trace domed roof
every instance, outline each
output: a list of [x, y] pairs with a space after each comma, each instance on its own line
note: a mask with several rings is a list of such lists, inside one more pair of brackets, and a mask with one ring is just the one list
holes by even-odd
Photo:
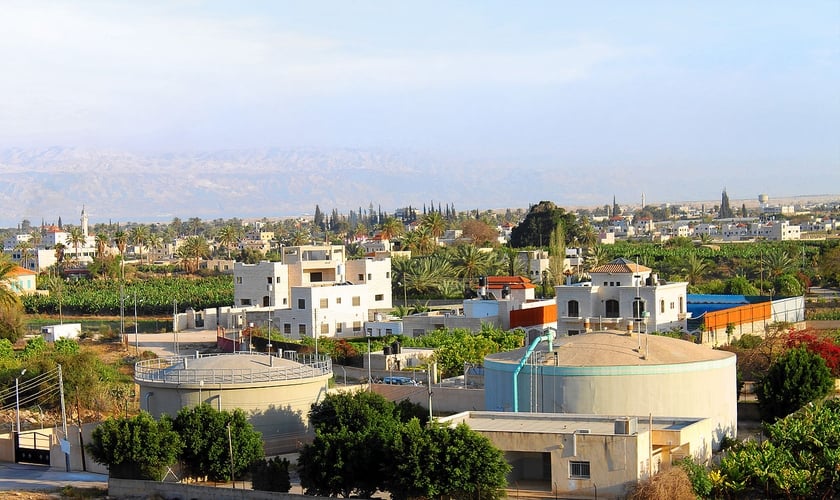
[[[556, 366], [575, 367], [600, 366], [642, 366], [665, 365], [719, 360], [734, 357], [733, 353], [714, 349], [683, 340], [657, 335], [641, 334], [641, 350], [640, 352], [638, 334], [629, 335], [615, 331], [606, 331], [556, 338], [553, 343], [553, 351], [557, 353]], [[487, 356], [488, 361], [519, 363], [527, 348], [523, 348]], [[542, 341], [535, 350], [544, 352], [544, 364], [555, 366], [554, 356], [548, 352], [548, 344]]]

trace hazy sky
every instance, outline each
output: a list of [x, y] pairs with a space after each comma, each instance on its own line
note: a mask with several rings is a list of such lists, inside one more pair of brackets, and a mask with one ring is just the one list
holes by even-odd
[[472, 1], [155, 1], [115, 2], [0, 0], [0, 148], [62, 145], [140, 151], [195, 150], [262, 147], [368, 148], [424, 151], [527, 165], [530, 161], [590, 171], [599, 167], [649, 173], [676, 172], [675, 180], [698, 173], [721, 178], [712, 194], [717, 198], [729, 172], [763, 174], [750, 193], [769, 192], [780, 195], [840, 192], [840, 1], [661, 1]]

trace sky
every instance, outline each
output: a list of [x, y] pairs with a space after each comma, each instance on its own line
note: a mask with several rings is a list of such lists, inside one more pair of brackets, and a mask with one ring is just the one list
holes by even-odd
[[521, 168], [536, 165], [594, 176], [601, 169], [660, 178], [676, 185], [691, 177], [710, 179], [705, 196], [719, 199], [721, 188], [786, 195], [840, 193], [840, 3], [836, 1], [593, 1], [245, 1], [82, 1], [0, 0], [0, 149], [60, 146], [148, 152], [265, 148], [347, 148], [424, 152], [463, 160], [465, 166], [489, 162]]

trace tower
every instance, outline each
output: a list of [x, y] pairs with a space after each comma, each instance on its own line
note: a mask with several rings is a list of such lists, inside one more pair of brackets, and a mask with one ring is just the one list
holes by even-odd
[[82, 231], [84, 236], [88, 236], [88, 217], [85, 211], [84, 204], [81, 213], [81, 225]]

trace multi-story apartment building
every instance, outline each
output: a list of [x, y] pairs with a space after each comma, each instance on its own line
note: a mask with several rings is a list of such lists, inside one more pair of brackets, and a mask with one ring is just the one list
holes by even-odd
[[363, 325], [376, 311], [388, 311], [392, 308], [391, 289], [391, 261], [388, 257], [346, 260], [345, 248], [340, 245], [309, 245], [283, 248], [282, 262], [262, 262], [255, 264], [236, 263], [234, 267], [234, 298], [236, 307], [270, 307], [272, 321], [284, 334], [296, 338], [314, 335], [348, 337], [363, 335]]

